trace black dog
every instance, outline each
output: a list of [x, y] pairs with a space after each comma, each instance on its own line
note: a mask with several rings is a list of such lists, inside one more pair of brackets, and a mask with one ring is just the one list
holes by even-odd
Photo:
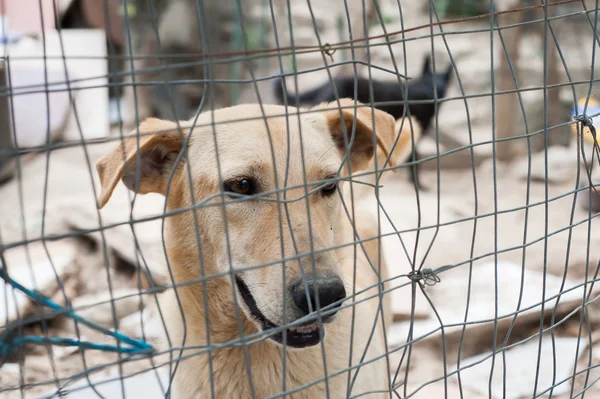
[[[373, 102], [375, 107], [390, 114], [396, 119], [402, 118], [405, 104], [408, 104], [410, 113], [418, 122], [421, 126], [424, 135], [429, 127], [435, 115], [436, 108], [434, 99], [444, 99], [452, 74], [452, 65], [443, 73], [433, 73], [430, 67], [430, 56], [427, 55], [421, 76], [404, 84], [397, 82], [370, 81], [362, 76], [357, 78], [356, 100], [364, 104], [370, 104], [370, 85], [373, 89]], [[335, 101], [336, 97], [331, 82], [305, 93], [294, 96], [286, 92], [281, 79], [276, 82], [275, 94], [279, 103], [283, 104], [286, 94], [289, 106], [308, 104], [315, 105], [325, 102]], [[355, 81], [354, 77], [333, 78], [338, 98], [355, 98]], [[418, 164], [414, 164], [415, 173], [411, 175], [411, 181], [419, 187], [418, 170]], [[418, 153], [411, 155], [411, 162], [418, 160]], [[404, 100], [405, 91], [408, 96]]]

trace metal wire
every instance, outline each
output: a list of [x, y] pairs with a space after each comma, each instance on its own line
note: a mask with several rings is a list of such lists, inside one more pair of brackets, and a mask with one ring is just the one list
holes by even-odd
[[[346, 0], [330, 3], [326, 11], [340, 15], [337, 39], [314, 1], [103, 0], [99, 11], [106, 33], [120, 25], [125, 33], [122, 45], [106, 39], [106, 55], [73, 54], [65, 37], [75, 35], [52, 0], [60, 56], [51, 55], [48, 23], [42, 16], [47, 3], [39, 0], [33, 17], [40, 20], [39, 55], [19, 55], [7, 38], [2, 59], [8, 83], [0, 92], [11, 104], [9, 126], [13, 146], [0, 149], [0, 172], [14, 161], [13, 178], [0, 183], [0, 281], [3, 285], [0, 304], [6, 315], [0, 326], [0, 396], [50, 398], [85, 392], [104, 399], [107, 386], [129, 398], [137, 377], [159, 384], [158, 397], [177, 397], [177, 378], [193, 359], [206, 359], [205, 370], [198, 370], [203, 397], [243, 394], [251, 398], [315, 395], [338, 398], [342, 382], [345, 397], [510, 397], [513, 381], [529, 381], [519, 391], [520, 396], [570, 398], [600, 396], [597, 343], [599, 282], [598, 221], [600, 196], [594, 171], [600, 164], [595, 122], [600, 113], [593, 100], [596, 94], [595, 57], [598, 44], [598, 0], [527, 1], [509, 6], [492, 1], [476, 15], [441, 15], [449, 1], [429, 0], [417, 5], [397, 0]], [[402, 106], [394, 149], [406, 133], [414, 140], [420, 106], [432, 110], [432, 127], [422, 133], [432, 149], [420, 156], [421, 143], [411, 140], [411, 158], [394, 165], [375, 151], [376, 170], [352, 171], [351, 152], [345, 151], [336, 176], [313, 180], [305, 151], [311, 140], [305, 118], [318, 118], [323, 109], [304, 107], [298, 96], [283, 96], [284, 113], [268, 112], [266, 105], [274, 102], [273, 82], [281, 80], [285, 92], [303, 93], [313, 79], [330, 88], [335, 113], [353, 115], [352, 124], [340, 124], [344, 147], [355, 146], [360, 114], [369, 116], [368, 128], [377, 131], [375, 110]], [[138, 128], [147, 115], [175, 121], [181, 147], [165, 182], [165, 200], [149, 214], [135, 212], [146, 203], [136, 192], [128, 192], [124, 219], [84, 204], [55, 205], [56, 186], [72, 179], [73, 193], [99, 197], [95, 165], [100, 155], [123, 143], [133, 129], [138, 150], [131, 164], [124, 165], [139, 179], [144, 171], [140, 146], [145, 138], [165, 132]], [[241, 123], [265, 127], [274, 186], [248, 195], [227, 192], [223, 166], [227, 161], [219, 134]], [[232, 218], [232, 209], [253, 204], [247, 218], [258, 217], [257, 207], [276, 208], [276, 243], [280, 256], [269, 262], [238, 264], [241, 242]], [[267, 304], [281, 313], [282, 323], [257, 332], [238, 280], [249, 273], [269, 273], [269, 280], [282, 280], [280, 303]], [[352, 228], [352, 240], [322, 248], [316, 245], [319, 213], [313, 199], [333, 183], [350, 187], [339, 194], [339, 212]], [[115, 95], [116, 121], [106, 137], [89, 137], [85, 114], [91, 112], [78, 99], [90, 89], [128, 90], [128, 96]], [[328, 253], [353, 254], [336, 262], [354, 266], [342, 279], [353, 283], [347, 296], [322, 305], [321, 284], [308, 285]], [[290, 376], [303, 349], [288, 349], [292, 334], [307, 323], [317, 323], [319, 336], [314, 378], [303, 382]], [[48, 122], [40, 144], [19, 145], [23, 128], [17, 124], [15, 100], [45, 94], [41, 112]], [[196, 190], [202, 172], [190, 150], [197, 142], [188, 131], [210, 133], [217, 167], [210, 171], [219, 183], [210, 193]], [[434, 84], [428, 98], [410, 96], [424, 54], [429, 54], [434, 72], [449, 64], [453, 78], [449, 93]], [[184, 264], [170, 256], [169, 220], [188, 216], [189, 238], [196, 250]], [[336, 347], [324, 338], [331, 333], [327, 318], [342, 312], [352, 327], [341, 336], [348, 349], [348, 365], [335, 368]], [[223, 224], [222, 254], [211, 260], [205, 242], [211, 234], [201, 212], [217, 213]], [[51, 128], [54, 94], [67, 93], [70, 121], [61, 127], [75, 133], [61, 138]], [[65, 243], [76, 246], [75, 274], [62, 272], [52, 246]], [[289, 315], [294, 274], [297, 269], [309, 312], [303, 316]], [[234, 115], [222, 121], [216, 117], [220, 108], [247, 102], [259, 104], [259, 112], [251, 118]], [[43, 82], [11, 83], [22, 62], [36, 62], [43, 73]], [[81, 77], [67, 64], [75, 60], [107, 64], [109, 72]], [[516, 372], [510, 357], [534, 345], [535, 363], [529, 370]], [[367, 391], [359, 391], [361, 378], [376, 380], [367, 367], [381, 362], [386, 384]], [[278, 345], [269, 340], [281, 339], [281, 356], [256, 364], [258, 344]], [[70, 291], [68, 278], [84, 280], [84, 267], [95, 268], [99, 292], [86, 292], [92, 281], [79, 281], [77, 291]], [[58, 180], [53, 174], [62, 156], [80, 151], [71, 178], [65, 168]], [[513, 58], [525, 45], [540, 51], [541, 62], [535, 67]], [[569, 140], [568, 167], [555, 162], [551, 152], [565, 136]], [[136, 316], [137, 337], [123, 331], [127, 324], [118, 304], [135, 300], [127, 316]], [[40, 249], [52, 275], [52, 293], [43, 285], [35, 250]], [[164, 23], [173, 5], [183, 6], [188, 21]], [[402, 94], [383, 101], [376, 82], [380, 79]], [[228, 308], [209, 296], [209, 287], [224, 283], [219, 295], [232, 301]], [[153, 223], [160, 228], [151, 246], [139, 232]], [[270, 374], [281, 374], [279, 386], [265, 388], [265, 363]], [[177, 308], [163, 306], [160, 295], [172, 288]], [[232, 331], [215, 331], [215, 317], [228, 317]], [[344, 74], [353, 78], [349, 97], [335, 79]], [[383, 300], [391, 296], [402, 314], [387, 315]], [[49, 63], [59, 62], [65, 76], [51, 80]], [[86, 220], [77, 221], [63, 209], [87, 209]], [[189, 195], [189, 204], [172, 210], [169, 199]], [[591, 64], [571, 57], [574, 39]], [[366, 233], [359, 221], [370, 214], [377, 229]], [[503, 280], [505, 259], [514, 262], [510, 284]], [[565, 354], [559, 344], [569, 338], [577, 340], [573, 351]], [[425, 174], [428, 187], [405, 182], [404, 170], [415, 181]], [[184, 331], [175, 336], [169, 322], [179, 316]], [[44, 173], [37, 190], [32, 190], [35, 165]], [[373, 302], [369, 321], [356, 306]], [[344, 97], [369, 100], [346, 107], [340, 102]], [[164, 257], [164, 273], [153, 267], [158, 252]], [[534, 96], [543, 118], [537, 121], [530, 106]], [[284, 116], [285, 139], [272, 123]], [[449, 189], [455, 178], [468, 200]], [[556, 183], [561, 168], [568, 168], [569, 180]], [[503, 108], [506, 97], [516, 100], [510, 114]], [[190, 315], [192, 305], [202, 309], [202, 321]], [[557, 101], [559, 90], [567, 94], [569, 107]], [[359, 93], [360, 76], [368, 82], [368, 92]], [[11, 261], [18, 250], [24, 252], [25, 263]], [[77, 303], [83, 295], [97, 295], [97, 301]], [[116, 237], [116, 231], [127, 231], [127, 246]], [[482, 73], [476, 57], [490, 56]], [[223, 366], [222, 357], [235, 352], [235, 361]], [[38, 231], [30, 230], [37, 211], [41, 222]], [[199, 287], [200, 297], [190, 300], [190, 287]], [[362, 189], [369, 193], [368, 211], [361, 199]], [[360, 281], [364, 273], [373, 273], [374, 283]], [[12, 14], [5, 1], [1, 1], [0, 14]], [[478, 302], [484, 290], [494, 304]], [[244, 281], [250, 291], [265, 283]], [[490, 36], [483, 50], [475, 39]], [[94, 249], [84, 251], [83, 240], [94, 242]], [[572, 107], [573, 116], [552, 114]], [[67, 13], [82, 7], [82, 1], [74, 1]], [[306, 225], [297, 226], [296, 214], [302, 214]], [[224, 384], [245, 388], [223, 392]], [[286, 168], [278, 168], [276, 160], [283, 155]], [[530, 277], [540, 278], [539, 285], [527, 285]], [[377, 260], [366, 249], [376, 244]], [[423, 356], [432, 372], [423, 374]], [[381, 343], [384, 348], [374, 355], [369, 351]], [[568, 216], [557, 226], [556, 214]], [[584, 142], [588, 130], [594, 143]], [[182, 281], [190, 269], [195, 277]], [[449, 136], [457, 145], [444, 145]], [[518, 30], [518, 44], [510, 40]], [[94, 321], [101, 313], [105, 324]], [[451, 165], [461, 156], [462, 165]]]

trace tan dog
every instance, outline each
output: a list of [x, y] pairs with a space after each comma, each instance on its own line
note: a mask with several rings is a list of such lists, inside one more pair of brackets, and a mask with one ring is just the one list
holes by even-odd
[[[377, 142], [385, 156], [389, 155], [383, 138], [396, 136], [393, 117], [383, 112], [362, 108], [341, 110], [333, 103], [296, 116], [297, 109], [263, 105], [265, 119], [259, 105], [242, 105], [201, 114], [194, 128], [189, 121], [180, 124], [151, 118], [140, 124], [139, 149], [134, 135], [96, 164], [101, 182], [100, 207], [105, 205], [119, 181], [141, 194], [154, 192], [166, 195], [167, 211], [176, 213], [166, 219], [166, 247], [175, 283], [181, 285], [163, 295], [161, 302], [174, 359], [184, 356], [175, 373], [172, 393], [174, 398], [230, 398], [267, 397], [291, 390], [293, 398], [340, 398], [373, 392], [363, 397], [388, 397], [390, 382], [382, 318], [388, 327], [392, 317], [388, 294], [380, 300], [381, 279], [386, 279], [385, 264], [379, 262], [376, 222], [366, 217], [354, 220], [360, 238], [375, 238], [364, 243], [370, 263], [360, 245], [352, 245], [356, 238], [342, 206], [337, 181], [329, 180], [337, 176], [346, 149], [344, 135], [356, 123], [355, 135], [348, 159], [353, 171], [365, 170], [371, 162]], [[342, 100], [342, 107], [354, 106], [351, 100]], [[241, 333], [250, 343], [240, 344]], [[276, 187], [287, 189], [275, 194]], [[278, 327], [291, 324], [286, 330]], [[290, 115], [286, 126], [286, 112]]]

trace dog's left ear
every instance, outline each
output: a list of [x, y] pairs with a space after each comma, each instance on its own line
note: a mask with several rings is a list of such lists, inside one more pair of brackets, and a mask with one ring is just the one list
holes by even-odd
[[[340, 99], [340, 108], [336, 102], [320, 105], [316, 109], [322, 110], [327, 120], [327, 127], [333, 140], [343, 157], [349, 145], [349, 156], [353, 172], [366, 169], [375, 152], [375, 145], [379, 146], [387, 158], [389, 154], [390, 143], [393, 143], [396, 135], [394, 118], [389, 114], [383, 111], [369, 107], [349, 99]], [[355, 119], [355, 130], [353, 135], [352, 127]]]
[[126, 187], [140, 194], [153, 193], [166, 194], [168, 176], [175, 165], [175, 161], [182, 148], [182, 135], [175, 122], [161, 120], [153, 118], [149, 118], [142, 122], [137, 130], [141, 134], [137, 135], [135, 130], [131, 136], [127, 138], [111, 152], [99, 160], [96, 166], [101, 181], [101, 191], [98, 201], [98, 207], [102, 208], [109, 200], [118, 182], [122, 180]]

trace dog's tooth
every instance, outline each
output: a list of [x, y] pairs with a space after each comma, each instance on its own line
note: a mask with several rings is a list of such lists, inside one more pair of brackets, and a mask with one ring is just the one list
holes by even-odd
[[291, 332], [300, 333], [302, 334], [314, 332], [317, 328], [317, 324], [316, 323], [312, 323], [312, 324], [300, 326], [292, 327], [289, 329]]

